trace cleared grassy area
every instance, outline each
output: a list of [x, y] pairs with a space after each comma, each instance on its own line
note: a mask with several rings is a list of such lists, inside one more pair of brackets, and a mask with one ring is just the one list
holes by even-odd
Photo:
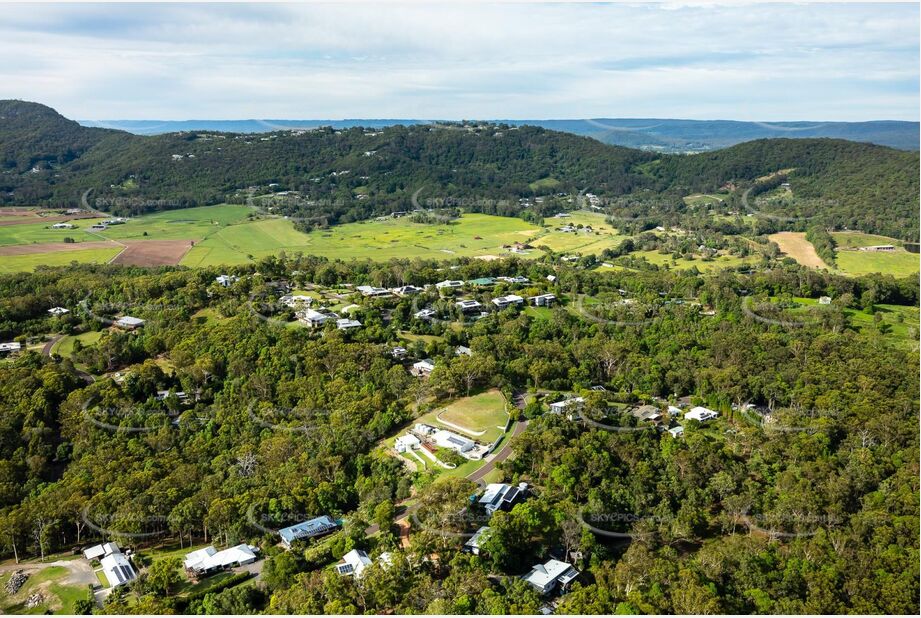
[[[508, 418], [505, 408], [505, 399], [498, 390], [491, 390], [486, 392], [457, 400], [445, 408], [437, 416], [437, 420], [445, 421], [469, 430], [467, 433], [482, 443], [490, 443], [503, 434]], [[447, 428], [456, 430], [457, 428], [449, 426]]]
[[120, 252], [120, 248], [114, 247], [110, 249], [92, 249], [61, 252], [41, 253], [12, 256], [4, 256], [0, 261], [0, 274], [19, 272], [30, 272], [41, 266], [64, 266], [69, 265], [73, 262], [82, 263], [105, 263], [112, 259]]
[[[918, 307], [884, 304], [874, 306], [874, 312], [870, 313], [853, 309], [844, 309], [843, 312], [849, 325], [858, 331], [867, 333], [878, 332], [897, 345], [916, 348], [917, 344], [921, 317]], [[797, 306], [787, 310], [794, 314], [800, 312], [804, 313], [820, 306], [817, 299], [797, 297], [793, 299]], [[882, 320], [877, 324], [874, 313], [879, 313]], [[771, 297], [772, 302], [778, 302], [778, 297]]]
[[692, 194], [682, 198], [685, 204], [689, 206], [706, 205], [714, 205], [722, 203], [730, 195], [726, 194]]
[[557, 179], [550, 177], [546, 177], [539, 180], [529, 183], [529, 187], [532, 191], [536, 191], [543, 188], [551, 189], [556, 187], [561, 183]]
[[55, 343], [51, 350], [52, 354], [57, 354], [63, 357], [71, 357], [74, 351], [74, 343], [79, 340], [84, 347], [95, 345], [100, 339], [102, 335], [102, 331], [91, 331], [75, 335], [68, 335], [63, 337]]
[[823, 269], [829, 269], [829, 267], [818, 255], [812, 243], [807, 240], [805, 233], [797, 232], [779, 232], [769, 236], [770, 240], [776, 243], [784, 254], [794, 259], [799, 263], [808, 267]]
[[[82, 586], [62, 584], [58, 582], [70, 573], [66, 568], [59, 566], [51, 566], [32, 573], [22, 587], [15, 595], [7, 596], [4, 591], [3, 597], [0, 601], [0, 608], [4, 614], [21, 614], [36, 615], [48, 613], [63, 614], [74, 614], [74, 604], [80, 599], [86, 598], [87, 588]], [[32, 608], [27, 608], [25, 603], [29, 596], [36, 592], [40, 592], [44, 599], [42, 603]], [[3, 589], [11, 574], [6, 572], [0, 579], [0, 589]]]
[[662, 254], [655, 250], [651, 251], [639, 251], [629, 254], [636, 257], [644, 257], [648, 262], [661, 266], [666, 266], [673, 269], [684, 270], [695, 267], [702, 272], [708, 272], [730, 267], [735, 267], [745, 264], [757, 264], [758, 258], [754, 256], [743, 257], [728, 255], [721, 255], [708, 260], [702, 258], [691, 260], [683, 258], [673, 259], [671, 254]]
[[891, 252], [873, 252], [852, 250], [836, 252], [837, 268], [845, 274], [855, 276], [877, 273], [901, 277], [919, 273], [919, 255], [908, 252], [901, 248]]
[[[557, 252], [569, 252], [582, 254], [601, 253], [604, 249], [618, 246], [628, 236], [620, 235], [616, 229], [605, 221], [605, 215], [588, 211], [571, 211], [568, 217], [558, 219], [551, 217], [544, 219], [545, 232], [537, 236], [530, 241], [533, 246], [543, 246]], [[579, 231], [573, 232], [561, 232], [556, 229], [566, 226], [580, 226], [591, 226], [592, 232]]]
[[903, 245], [902, 241], [894, 238], [878, 235], [859, 232], [833, 232], [831, 234], [840, 249], [856, 248], [861, 247], [890, 244], [898, 247]]

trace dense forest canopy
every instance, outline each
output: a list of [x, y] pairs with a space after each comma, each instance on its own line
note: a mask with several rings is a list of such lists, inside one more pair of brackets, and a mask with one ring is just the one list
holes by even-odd
[[[537, 613], [545, 602], [518, 577], [549, 554], [570, 556], [582, 574], [557, 607], [559, 613], [912, 613], [918, 609], [918, 362], [915, 330], [905, 345], [879, 324], [857, 327], [847, 312], [873, 316], [885, 305], [918, 306], [915, 279], [837, 277], [774, 260], [755, 272], [600, 272], [549, 260], [458, 260], [447, 265], [433, 261], [343, 262], [294, 255], [231, 270], [238, 279], [226, 288], [215, 283], [216, 269], [75, 266], [0, 277], [0, 338], [28, 343], [50, 333], [101, 332], [99, 340], [61, 357], [30, 349], [0, 365], [0, 543], [6, 556], [32, 557], [93, 543], [102, 536], [88, 521], [138, 549], [159, 543], [254, 543], [265, 551], [261, 581], [183, 598], [169, 592], [178, 565], [162, 558], [147, 566], [143, 578], [109, 596], [104, 612], [449, 613]], [[514, 396], [585, 392], [589, 415], [609, 401], [650, 403], [683, 396], [722, 412], [718, 425], [687, 424], [683, 439], [658, 431], [613, 431], [611, 419], [589, 425], [549, 413], [535, 400], [511, 412], [528, 427], [510, 442], [516, 456], [499, 465], [500, 480], [531, 485], [533, 496], [493, 518], [484, 556], [462, 553], [463, 538], [426, 525], [463, 508], [478, 487], [464, 478], [433, 479], [423, 471], [411, 471], [380, 447], [380, 440], [447, 401], [489, 388]], [[463, 292], [482, 301], [506, 292], [555, 293], [562, 304], [543, 312], [503, 310], [455, 328], [412, 318], [419, 305], [453, 306], [453, 295], [430, 288], [414, 298], [367, 299], [343, 285], [426, 285], [446, 278], [524, 276], [529, 282]], [[349, 332], [286, 327], [284, 309], [268, 317], [251, 300], [271, 296], [280, 280], [298, 289], [343, 288], [364, 328]], [[271, 521], [274, 529], [300, 515], [322, 513], [344, 518], [344, 528], [324, 541], [277, 548], [277, 537], [252, 523]], [[771, 313], [769, 298], [834, 296], [835, 302], [815, 318], [791, 323]], [[330, 567], [352, 548], [391, 553], [386, 568], [377, 563], [360, 579], [340, 576]], [[625, 294], [652, 309], [643, 320], [625, 322], [581, 311], [583, 298], [612, 309]], [[323, 411], [309, 431], [280, 431], [260, 421], [268, 409]], [[411, 496], [420, 511], [406, 545], [390, 527], [397, 505]], [[432, 358], [438, 367], [426, 381], [411, 376], [389, 350], [405, 344], [410, 359]], [[118, 311], [146, 318], [144, 327], [130, 333], [110, 327], [104, 317]], [[750, 422], [744, 403], [771, 410], [780, 430]], [[619, 538], [594, 533], [580, 523], [620, 514], [609, 527]], [[188, 404], [156, 394], [167, 390], [195, 394]], [[60, 318], [47, 313], [54, 305], [74, 309]], [[369, 524], [380, 524], [381, 533], [365, 534]]]
[[664, 155], [603, 144], [592, 139], [528, 126], [473, 124], [398, 126], [381, 129], [324, 129], [253, 134], [190, 132], [141, 137], [122, 132], [82, 127], [39, 104], [0, 101], [0, 205], [80, 206], [82, 200], [113, 214], [130, 215], [153, 210], [248, 200], [255, 189], [269, 187], [289, 195], [279, 212], [326, 223], [354, 221], [419, 205], [463, 203], [471, 210], [519, 217], [522, 198], [591, 192], [607, 206], [650, 214], [650, 208], [682, 209], [681, 198], [689, 193], [714, 191], [728, 185], [745, 188], [781, 171], [803, 203], [794, 215], [834, 229], [858, 229], [914, 241], [918, 235], [919, 155], [878, 146], [830, 139], [763, 139], [700, 155]]

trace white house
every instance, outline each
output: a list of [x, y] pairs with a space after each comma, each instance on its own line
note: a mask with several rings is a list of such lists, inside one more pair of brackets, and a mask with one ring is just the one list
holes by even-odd
[[508, 283], [519, 284], [525, 284], [529, 283], [529, 279], [525, 277], [521, 276], [505, 277], [501, 276], [497, 279]]
[[408, 433], [397, 438], [395, 445], [395, 450], [399, 453], [403, 453], [420, 448], [421, 442], [417, 437]]
[[308, 308], [297, 314], [299, 320], [314, 328], [322, 326], [331, 319], [336, 319], [336, 316], [318, 311], [313, 309]]
[[433, 441], [440, 447], [456, 450], [460, 454], [470, 451], [476, 446], [475, 442], [451, 431], [439, 429], [432, 436]]
[[564, 591], [580, 574], [571, 564], [553, 559], [545, 563], [536, 565], [532, 569], [523, 579], [526, 581], [541, 594], [547, 594], [553, 591], [558, 586]]
[[464, 312], [475, 310], [481, 307], [481, 305], [478, 301], [474, 300], [465, 299], [456, 302], [454, 305]]
[[411, 285], [406, 285], [392, 289], [393, 293], [400, 297], [404, 297], [417, 294], [423, 291], [423, 288], [418, 287]]
[[557, 278], [555, 275], [549, 275], [545, 278], [550, 282], [555, 282]]
[[406, 348], [397, 346], [391, 349], [390, 352], [391, 356], [396, 359], [401, 359], [407, 356], [408, 352]]
[[133, 329], [138, 328], [144, 325], [145, 321], [141, 319], [130, 316], [123, 316], [115, 321], [115, 325], [121, 328], [129, 329]]
[[678, 426], [669, 429], [668, 432], [673, 438], [678, 438], [683, 436], [684, 431], [684, 427], [680, 426]]
[[414, 314], [415, 318], [423, 320], [428, 320], [435, 316], [438, 313], [432, 309], [422, 309]]
[[584, 397], [574, 397], [550, 404], [550, 412], [556, 414], [566, 414], [568, 418], [572, 419], [576, 418], [583, 407], [585, 402]]
[[224, 287], [228, 287], [238, 280], [238, 277], [231, 275], [221, 274], [215, 278], [215, 282], [220, 285]]
[[21, 342], [8, 342], [6, 343], [0, 343], [0, 352], [12, 352], [21, 350]]
[[115, 553], [120, 553], [120, 549], [116, 542], [107, 542], [107, 543], [96, 545], [88, 548], [83, 551], [84, 558], [88, 560], [99, 559], [107, 555]]
[[206, 573], [210, 571], [249, 564], [257, 559], [258, 548], [247, 544], [241, 544], [236, 546], [220, 551], [211, 546], [186, 554], [184, 562], [185, 569], [199, 573]]
[[536, 296], [529, 297], [528, 301], [535, 306], [551, 306], [552, 303], [556, 301], [556, 295], [548, 293]]
[[375, 297], [386, 296], [390, 294], [390, 290], [385, 288], [373, 287], [375, 286], [360, 285], [355, 287], [363, 296], [370, 297]]
[[685, 419], [694, 420], [701, 422], [705, 422], [714, 419], [718, 417], [718, 412], [700, 406], [696, 406], [686, 413], [684, 417]]
[[817, 302], [821, 305], [830, 305], [832, 299], [828, 296], [821, 296]]
[[278, 532], [285, 547], [290, 548], [294, 540], [311, 538], [324, 535], [330, 533], [338, 528], [338, 523], [326, 514], [301, 523], [281, 529]]
[[469, 347], [465, 346], [457, 346], [454, 351], [456, 356], [461, 356], [463, 355], [468, 356], [472, 356], [472, 351]]
[[486, 534], [491, 529], [487, 526], [480, 527], [473, 536], [464, 543], [463, 550], [475, 555], [480, 555], [481, 547], [482, 542], [486, 540]]
[[130, 562], [125, 555], [120, 552], [114, 552], [103, 557], [100, 561], [106, 579], [112, 588], [128, 583], [137, 577], [135, 572]]
[[523, 304], [524, 299], [520, 296], [513, 294], [499, 297], [492, 300], [493, 304], [500, 309], [504, 309], [510, 306]]
[[337, 565], [336, 569], [339, 575], [352, 576], [359, 579], [364, 569], [371, 565], [372, 561], [365, 551], [357, 549], [353, 549], [343, 556], [343, 562]]
[[431, 374], [435, 367], [434, 362], [430, 359], [423, 359], [413, 364], [410, 373], [417, 377], [426, 377]]
[[527, 483], [521, 483], [517, 486], [513, 486], [503, 483], [492, 483], [487, 485], [485, 491], [477, 502], [491, 515], [498, 510], [508, 510], [517, 502], [525, 497], [527, 490]]
[[430, 425], [423, 423], [416, 423], [413, 428], [414, 432], [421, 435], [430, 435], [434, 434], [437, 430], [436, 428]]
[[286, 306], [292, 308], [305, 305], [308, 306], [313, 302], [314, 298], [304, 295], [284, 295], [278, 300]]
[[50, 226], [51, 229], [74, 229], [76, 226], [70, 223], [60, 222], [62, 223], [56, 223]]
[[345, 331], [361, 327], [362, 323], [357, 320], [345, 318], [336, 320], [337, 329]]
[[464, 282], [459, 280], [446, 280], [436, 283], [435, 285], [437, 289], [451, 289], [463, 287]]
[[68, 314], [69, 310], [63, 307], [54, 307], [48, 310], [48, 313], [55, 316], [60, 316]]

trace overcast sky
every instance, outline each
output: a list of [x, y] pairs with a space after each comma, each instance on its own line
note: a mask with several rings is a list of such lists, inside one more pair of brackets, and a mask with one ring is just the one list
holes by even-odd
[[75, 119], [181, 119], [502, 118], [525, 119], [626, 117], [762, 120], [822, 120], [919, 119], [919, 8], [917, 4], [757, 4], [748, 6], [551, 4], [417, 4], [203, 5], [0, 5], [0, 97], [40, 101]]

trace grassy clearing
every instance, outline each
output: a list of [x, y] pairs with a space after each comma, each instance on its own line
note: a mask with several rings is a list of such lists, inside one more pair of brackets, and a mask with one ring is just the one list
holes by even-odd
[[813, 245], [805, 238], [805, 233], [795, 232], [780, 232], [769, 235], [769, 239], [777, 244], [782, 252], [804, 266], [822, 269], [830, 269], [828, 265], [818, 256]]
[[722, 203], [730, 195], [726, 194], [692, 194], [694, 195], [689, 195], [682, 198], [685, 204], [689, 206], [708, 205], [717, 205]]
[[902, 241], [894, 238], [879, 235], [867, 234], [860, 232], [833, 232], [831, 234], [835, 241], [839, 249], [845, 249], [888, 244], [897, 246], [902, 246]]
[[[885, 304], [875, 305], [873, 314], [853, 309], [844, 309], [843, 312], [850, 327], [861, 332], [868, 333], [877, 332], [897, 345], [916, 348], [918, 338], [921, 315], [918, 307]], [[814, 308], [819, 308], [818, 299], [797, 297], [793, 299], [797, 306], [789, 310], [793, 313], [810, 311]], [[875, 313], [880, 314], [881, 318], [879, 324], [875, 320]], [[778, 297], [771, 297], [772, 302], [778, 302]]]
[[[605, 221], [605, 215], [581, 210], [570, 212], [568, 217], [558, 219], [552, 217], [544, 219], [545, 231], [530, 241], [534, 246], [543, 246], [556, 252], [588, 254], [600, 254], [604, 249], [618, 246], [628, 236], [620, 235], [616, 229]], [[567, 225], [576, 226], [580, 225], [585, 226], [591, 226], [592, 232], [579, 231], [573, 232], [561, 232], [556, 229]]]
[[554, 178], [550, 177], [546, 177], [539, 180], [529, 183], [529, 187], [532, 191], [536, 191], [542, 189], [551, 189], [555, 188], [560, 185], [560, 181]]
[[845, 274], [855, 276], [878, 273], [883, 274], [888, 274], [898, 277], [908, 276], [919, 272], [919, 255], [908, 252], [901, 248], [891, 252], [870, 252], [853, 250], [836, 252], [837, 268]]
[[102, 335], [102, 331], [91, 331], [75, 335], [69, 335], [65, 336], [56, 342], [51, 350], [52, 353], [57, 354], [63, 357], [71, 357], [74, 351], [74, 343], [79, 340], [84, 347], [95, 345], [100, 339]]
[[649, 251], [639, 251], [629, 254], [633, 256], [646, 258], [648, 262], [663, 267], [680, 270], [684, 270], [695, 267], [702, 272], [710, 272], [725, 268], [736, 267], [746, 264], [755, 264], [759, 259], [755, 256], [744, 257], [728, 255], [722, 255], [706, 260], [702, 258], [690, 260], [683, 258], [673, 259], [672, 254], [663, 254], [656, 250]]
[[114, 247], [110, 249], [92, 249], [61, 252], [41, 253], [13, 256], [4, 256], [0, 262], [0, 274], [19, 272], [31, 272], [40, 266], [64, 266], [69, 265], [73, 262], [82, 263], [106, 263], [120, 252], [120, 248]]
[[[490, 443], [504, 433], [504, 428], [508, 418], [505, 408], [505, 399], [498, 390], [491, 390], [486, 392], [457, 400], [448, 406], [437, 416], [437, 420], [443, 420], [468, 429], [471, 436], [483, 443]], [[449, 426], [448, 429], [456, 429]], [[481, 436], [478, 432], [484, 432]]]
[[[50, 613], [61, 614], [73, 614], [76, 601], [86, 597], [87, 590], [85, 586], [64, 585], [57, 582], [69, 574], [66, 568], [59, 566], [51, 566], [32, 573], [22, 587], [15, 595], [9, 596], [5, 594], [0, 602], [0, 608], [4, 614], [25, 614], [34, 615]], [[45, 600], [34, 608], [26, 608], [25, 603], [29, 596], [36, 592], [40, 592]], [[6, 572], [0, 580], [0, 589], [5, 585], [11, 574]]]

